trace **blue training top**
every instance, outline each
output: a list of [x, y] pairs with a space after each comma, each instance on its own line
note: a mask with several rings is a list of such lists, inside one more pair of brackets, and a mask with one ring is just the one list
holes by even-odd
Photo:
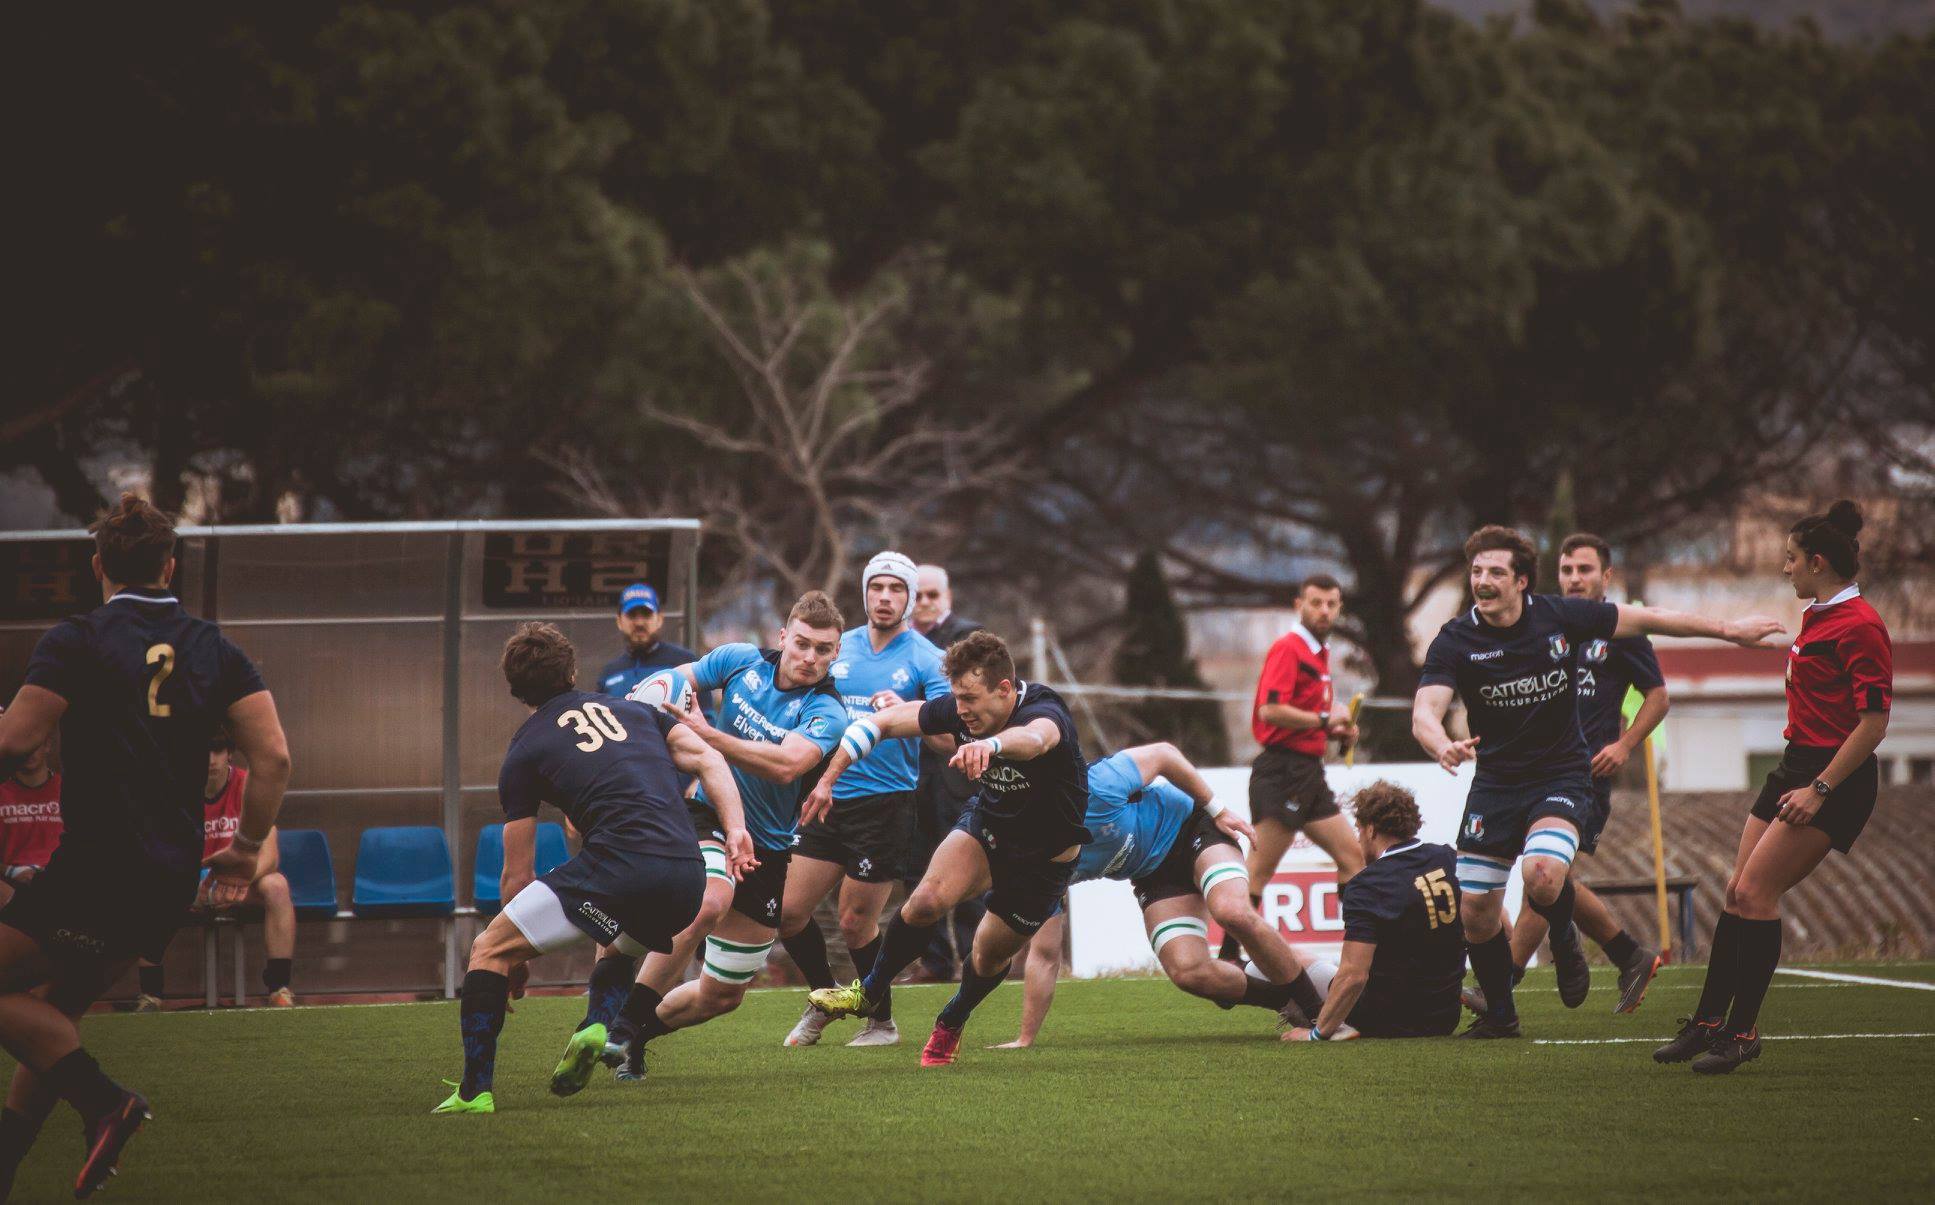
[[1196, 804], [1189, 795], [1161, 778], [1145, 787], [1139, 770], [1128, 753], [1119, 753], [1090, 765], [1088, 772], [1089, 797], [1084, 822], [1094, 837], [1079, 853], [1072, 881], [1079, 882], [1102, 878], [1130, 880], [1152, 873], [1166, 857]]
[[[730, 643], [715, 648], [692, 664], [692, 676], [698, 690], [722, 690], [716, 725], [741, 739], [779, 744], [795, 732], [814, 743], [824, 756], [830, 754], [844, 731], [848, 717], [836, 691], [827, 681], [782, 691], [776, 684], [778, 652], [763, 652], [749, 643]], [[785, 784], [763, 781], [733, 764], [732, 771], [744, 805], [747, 829], [756, 848], [774, 852], [792, 847], [800, 798], [816, 775], [810, 771], [797, 780]]]
[[[941, 669], [942, 654], [929, 640], [907, 628], [876, 654], [866, 625], [843, 633], [838, 656], [828, 674], [839, 691], [850, 718], [857, 719], [875, 713], [870, 699], [880, 691], [891, 690], [903, 701], [932, 699], [951, 693], [951, 688]], [[835, 784], [833, 798], [841, 800], [915, 790], [918, 777], [918, 738], [898, 738], [880, 741], [871, 754], [852, 765]]]

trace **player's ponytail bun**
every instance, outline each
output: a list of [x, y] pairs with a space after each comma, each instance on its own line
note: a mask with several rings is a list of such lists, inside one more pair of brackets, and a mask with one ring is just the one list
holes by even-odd
[[1840, 578], [1851, 579], [1859, 572], [1860, 543], [1858, 536], [1865, 523], [1859, 506], [1851, 500], [1843, 499], [1834, 502], [1827, 512], [1807, 516], [1795, 524], [1791, 533], [1804, 554], [1810, 556], [1821, 556]]

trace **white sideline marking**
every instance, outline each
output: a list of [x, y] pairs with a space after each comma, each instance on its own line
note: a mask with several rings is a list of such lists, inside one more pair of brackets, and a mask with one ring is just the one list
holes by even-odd
[[1935, 991], [1935, 983], [1923, 981], [1900, 980], [1870, 976], [1801, 969], [1776, 968], [1777, 973], [1851, 984], [1897, 987], [1915, 990]]
[[[1935, 1032], [1899, 1032], [1895, 1033], [1852, 1033], [1818, 1034], [1763, 1035], [1760, 1041], [1800, 1040], [1885, 1039], [1920, 1039], [1935, 1038]], [[1660, 1037], [1625, 1037], [1590, 1039], [1533, 1039], [1533, 1045], [1583, 1046], [1618, 1044], [1662, 1043], [1672, 1040], [1670, 1036]]]

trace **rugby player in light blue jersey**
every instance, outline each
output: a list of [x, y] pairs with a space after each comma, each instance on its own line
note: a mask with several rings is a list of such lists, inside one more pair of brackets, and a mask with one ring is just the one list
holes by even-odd
[[[812, 787], [848, 722], [845, 708], [827, 675], [837, 652], [843, 619], [825, 593], [812, 590], [795, 602], [773, 652], [742, 643], [721, 645], [694, 662], [642, 681], [629, 697], [663, 706], [726, 758], [741, 797], [755, 864], [735, 883], [728, 863], [729, 835], [700, 789], [689, 805], [705, 866], [707, 889], [697, 920], [676, 939], [670, 953], [649, 953], [620, 1011], [605, 1061], [616, 1064], [621, 1082], [644, 1077], [643, 1044], [661, 1034], [695, 1025], [736, 1009], [774, 944], [801, 798]], [[697, 707], [698, 692], [720, 691], [716, 725]], [[704, 944], [703, 971], [695, 981], [679, 982], [702, 940]], [[594, 978], [593, 995], [606, 986]]]
[[[1173, 744], [1157, 743], [1125, 750], [1089, 766], [1089, 798], [1084, 823], [1094, 836], [1078, 856], [1073, 882], [1112, 878], [1132, 882], [1151, 945], [1166, 975], [1178, 988], [1228, 1008], [1245, 1003], [1274, 1010], [1289, 1024], [1307, 1024], [1322, 1006], [1321, 992], [1285, 939], [1253, 908], [1239, 837], [1254, 841], [1252, 825], [1216, 801], [1206, 781]], [[1022, 1024], [1018, 1038], [995, 1049], [1031, 1047], [1053, 999], [1066, 914], [1058, 914], [1033, 938], [1026, 962]], [[1254, 954], [1263, 980], [1211, 954], [1206, 921], [1212, 917]]]
[[[919, 769], [917, 738], [885, 740], [843, 776], [832, 793], [833, 809], [823, 818], [801, 823], [789, 868], [779, 930], [782, 943], [812, 989], [835, 987], [824, 934], [812, 917], [815, 909], [837, 885], [839, 892], [839, 924], [854, 965], [864, 973], [878, 956], [879, 918], [911, 854], [915, 824], [915, 793]], [[911, 558], [885, 550], [872, 558], [861, 575], [868, 622], [845, 632], [829, 675], [853, 720], [907, 700], [936, 698], [951, 691], [941, 667], [942, 651], [910, 627], [908, 619], [917, 573]], [[879, 1046], [897, 1043], [900, 1035], [891, 1015], [891, 992], [886, 992], [850, 1046]], [[788, 1046], [814, 1046], [832, 1018], [809, 1004], [783, 1043]]]

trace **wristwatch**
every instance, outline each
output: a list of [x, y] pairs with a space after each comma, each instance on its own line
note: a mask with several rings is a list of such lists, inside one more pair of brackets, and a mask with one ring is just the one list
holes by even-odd
[[1327, 729], [1330, 718], [1330, 712], [1327, 710], [1317, 712], [1318, 723], [1317, 727]]
[[1816, 778], [1811, 785], [1815, 793], [1824, 798], [1831, 794], [1833, 789], [1825, 780]]

